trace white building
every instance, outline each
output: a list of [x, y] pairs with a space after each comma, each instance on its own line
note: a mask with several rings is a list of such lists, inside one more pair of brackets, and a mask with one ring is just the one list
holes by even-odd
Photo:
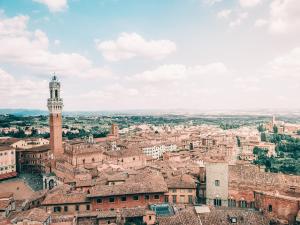
[[32, 148], [41, 146], [49, 144], [49, 140], [42, 138], [33, 138], [29, 139], [23, 139], [16, 142], [11, 145], [11, 146], [15, 148], [30, 149]]
[[144, 147], [142, 147], [143, 153], [148, 156], [150, 156], [155, 159], [160, 159], [158, 158], [162, 157], [163, 153], [168, 152], [172, 152], [177, 151], [177, 145], [175, 144], [159, 144], [157, 145], [150, 146]]
[[8, 145], [0, 145], [0, 180], [12, 177], [14, 177], [17, 175], [16, 172], [16, 153], [14, 148]]

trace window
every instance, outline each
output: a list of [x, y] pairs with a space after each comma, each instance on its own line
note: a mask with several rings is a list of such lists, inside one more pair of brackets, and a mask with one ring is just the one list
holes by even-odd
[[120, 197], [121, 201], [126, 201], [126, 196], [122, 196]]
[[133, 200], [139, 200], [139, 196], [138, 195], [134, 195], [133, 198]]
[[153, 219], [151, 218], [153, 217], [149, 216], [149, 220]]
[[191, 193], [193, 192], [193, 189], [188, 189], [188, 192]]
[[173, 203], [177, 203], [177, 196], [175, 195], [173, 195], [172, 198]]
[[90, 205], [86, 205], [86, 210], [90, 210]]
[[115, 198], [113, 197], [109, 197], [109, 202], [113, 203], [114, 201], [115, 203]]
[[189, 204], [193, 204], [193, 197], [194, 196], [190, 195], [189, 194], [188, 199]]
[[214, 206], [221, 206], [222, 204], [222, 200], [218, 198], [217, 198], [215, 199], [214, 200]]
[[269, 205], [268, 207], [268, 211], [271, 212], [272, 212], [272, 205]]
[[68, 206], [64, 206], [64, 212], [68, 212]]
[[101, 198], [97, 198], [97, 200], [96, 200], [98, 204], [101, 203], [102, 203], [102, 199]]
[[165, 197], [165, 202], [169, 202], [169, 196], [167, 194]]
[[228, 199], [228, 207], [236, 207], [236, 201], [233, 199]]
[[154, 195], [154, 199], [159, 199], [159, 195]]
[[241, 200], [240, 203], [240, 207], [243, 208], [247, 208], [247, 202], [245, 200]]
[[184, 203], [185, 201], [185, 196], [181, 195], [180, 198], [180, 203]]
[[220, 186], [220, 180], [215, 180], [215, 186]]
[[176, 193], [176, 189], [172, 189], [172, 192], [175, 193]]
[[76, 205], [75, 208], [76, 211], [79, 211], [79, 205]]
[[149, 200], [149, 195], [145, 195], [144, 199], [145, 197], [145, 200]]
[[55, 207], [54, 207], [53, 211], [56, 212], [61, 212], [61, 207], [59, 206]]

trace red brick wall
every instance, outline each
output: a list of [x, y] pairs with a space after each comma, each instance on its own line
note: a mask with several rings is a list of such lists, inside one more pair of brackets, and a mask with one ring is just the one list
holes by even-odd
[[49, 124], [50, 126], [50, 143], [51, 149], [55, 157], [63, 154], [62, 139], [62, 118], [61, 114], [53, 113], [54, 114], [50, 114]]
[[97, 203], [97, 198], [92, 198], [91, 203], [92, 201], [92, 210], [109, 210], [113, 208], [113, 209], [124, 208], [124, 207], [128, 208], [141, 206], [142, 207], [148, 206], [148, 204], [154, 204], [163, 203], [164, 201], [164, 195], [165, 194], [161, 193], [157, 195], [159, 195], [159, 199], [154, 199], [154, 194], [149, 194], [150, 198], [149, 200], [145, 200], [145, 194], [139, 194], [139, 200], [133, 200], [133, 195], [127, 195], [126, 197], [126, 201], [122, 202], [120, 196], [115, 196], [115, 202], [111, 203], [110, 201], [109, 203], [109, 197], [104, 197], [100, 199], [102, 199], [102, 203]]
[[[279, 196], [274, 196], [268, 195], [261, 193], [255, 193], [255, 204], [256, 208], [261, 209], [268, 215], [271, 217], [275, 217], [281, 219], [289, 221], [289, 224], [293, 224], [297, 215], [297, 214], [300, 209], [300, 202], [294, 199], [286, 199]], [[269, 205], [272, 205], [272, 212], [269, 212]]]

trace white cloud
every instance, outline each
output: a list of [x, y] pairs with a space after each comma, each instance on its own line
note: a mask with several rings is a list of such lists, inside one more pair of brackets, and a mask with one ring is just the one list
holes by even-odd
[[114, 106], [118, 107], [118, 103], [120, 104], [121, 102], [126, 103], [129, 99], [138, 95], [139, 91], [135, 88], [125, 87], [123, 85], [116, 83], [118, 84], [109, 85], [101, 88], [101, 90], [91, 90], [87, 92], [80, 95], [79, 98], [84, 100], [85, 101], [90, 101], [94, 103], [112, 102], [113, 104], [117, 104]]
[[240, 5], [243, 7], [252, 7], [256, 6], [262, 2], [262, 0], [239, 0]]
[[206, 4], [213, 5], [217, 3], [224, 1], [222, 0], [204, 0], [202, 1]]
[[298, 47], [283, 55], [276, 58], [269, 63], [267, 67], [267, 75], [274, 78], [275, 77], [280, 77], [284, 78], [289, 79], [293, 78], [294, 80], [296, 78], [300, 80], [300, 47]]
[[62, 43], [61, 42], [60, 40], [54, 40], [54, 45], [58, 46]]
[[44, 74], [48, 74], [52, 72], [56, 72], [63, 76], [94, 77], [98, 76], [101, 77], [111, 75], [110, 71], [107, 69], [95, 67], [91, 61], [85, 57], [77, 53], [52, 53], [48, 48], [49, 44], [49, 40], [46, 34], [42, 30], [29, 31], [27, 27], [29, 16], [17, 16], [12, 18], [0, 18], [0, 60], [3, 62], [21, 65], [28, 68], [37, 73]]
[[40, 98], [47, 95], [48, 88], [48, 84], [46, 80], [42, 81], [33, 81], [29, 79], [16, 79], [10, 74], [5, 71], [0, 67], [0, 97], [1, 107], [15, 107], [16, 105], [19, 107], [37, 107], [41, 101], [46, 100]]
[[291, 31], [299, 31], [300, 29], [300, 12], [299, 14], [300, 6], [300, 1], [298, 0], [273, 0], [273, 1], [270, 6], [270, 30], [275, 33], [285, 33]]
[[68, 8], [68, 5], [67, 0], [34, 0], [32, 1], [36, 2], [46, 5], [51, 12], [58, 12], [63, 11]]
[[143, 37], [136, 33], [121, 33], [117, 40], [111, 40], [100, 42], [96, 40], [96, 45], [97, 49], [101, 52], [104, 58], [109, 61], [117, 61], [125, 59], [129, 59], [140, 56], [142, 57], [154, 59], [163, 59], [168, 55], [176, 51], [176, 44], [169, 40], [145, 40]]
[[227, 89], [231, 83], [230, 72], [226, 66], [222, 63], [217, 62], [208, 64], [192, 66], [188, 66], [181, 64], [173, 64], [160, 66], [155, 69], [146, 71], [127, 77], [126, 82], [118, 84], [105, 86], [98, 90], [93, 90], [81, 95], [81, 99], [84, 99], [85, 104], [91, 103], [96, 104], [105, 104], [112, 108], [129, 108], [133, 109], [150, 108], [162, 108], [183, 107], [200, 106], [206, 102], [208, 98], [215, 99], [220, 98], [220, 93]]
[[231, 15], [232, 11], [233, 10], [227, 9], [223, 9], [225, 10], [222, 10], [217, 13], [217, 17], [220, 18], [225, 18], [225, 19], [229, 17]]
[[257, 27], [264, 27], [268, 25], [269, 24], [268, 20], [262, 19], [257, 19], [255, 22], [254, 26]]
[[247, 12], [243, 12], [238, 14], [236, 19], [230, 22], [229, 25], [231, 28], [236, 27], [241, 25], [244, 20], [248, 17], [248, 13]]
[[139, 74], [134, 75], [128, 79], [130, 80], [134, 80], [148, 82], [152, 83], [153, 82], [166, 82], [186, 80], [187, 81], [191, 81], [196, 78], [200, 79], [204, 76], [210, 76], [219, 75], [223, 74], [228, 73], [228, 69], [226, 67], [223, 63], [212, 63], [205, 65], [199, 65], [191, 67], [186, 66], [181, 64], [176, 64], [164, 65], [152, 70], [145, 71]]

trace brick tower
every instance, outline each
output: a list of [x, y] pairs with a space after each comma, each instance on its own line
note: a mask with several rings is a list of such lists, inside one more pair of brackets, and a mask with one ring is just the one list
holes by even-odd
[[55, 158], [63, 154], [62, 137], [62, 114], [61, 116], [63, 105], [63, 101], [61, 97], [60, 99], [60, 83], [55, 75], [54, 75], [49, 83], [50, 97], [47, 104], [49, 112], [50, 138], [50, 144], [51, 150]]
[[117, 124], [112, 124], [111, 127], [111, 135], [117, 138], [119, 138], [119, 129]]

